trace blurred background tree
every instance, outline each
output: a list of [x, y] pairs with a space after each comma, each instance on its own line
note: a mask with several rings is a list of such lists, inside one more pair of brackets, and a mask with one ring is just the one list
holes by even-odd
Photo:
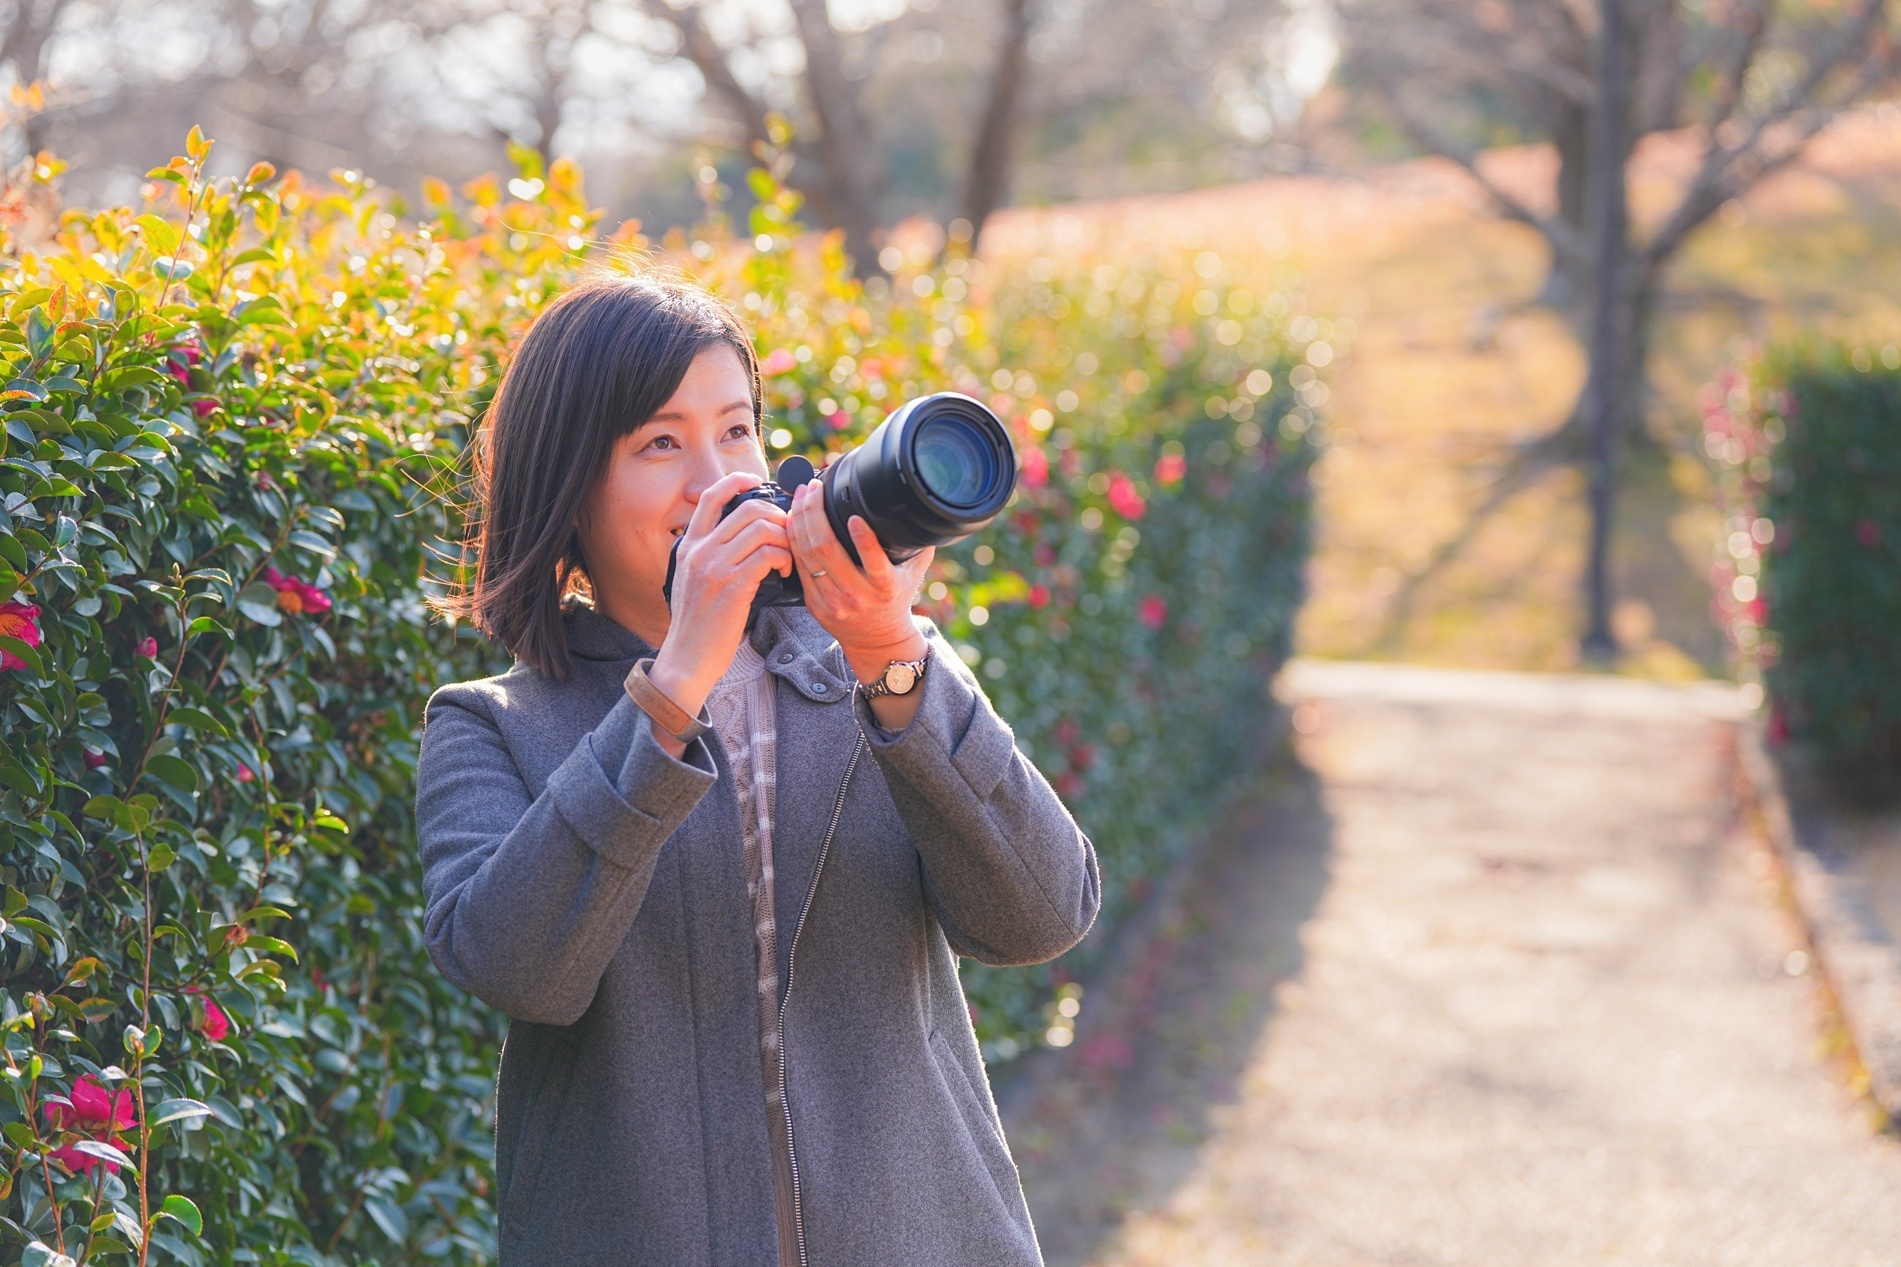
[[[1693, 175], [1663, 213], [1625, 224], [1630, 273], [1612, 294], [1622, 339], [1615, 410], [1631, 434], [1642, 434], [1649, 335], [1667, 268], [1692, 234], [1725, 204], [1798, 157], [1809, 140], [1893, 73], [1895, 52], [1885, 0], [1772, 5], [1765, 0], [1710, 4], [1697, 0], [1622, 0], [1624, 72], [1618, 83], [1619, 136], [1608, 153], [1594, 141], [1592, 118], [1604, 79], [1601, 40], [1603, 0], [1340, 0], [1337, 11], [1345, 53], [1342, 74], [1359, 106], [1414, 149], [1450, 158], [1480, 184], [1501, 214], [1537, 229], [1550, 249], [1550, 268], [1537, 300], [1562, 312], [1582, 337], [1592, 326], [1600, 264], [1592, 250], [1593, 218], [1605, 182], [1626, 185], [1633, 152], [1648, 135], [1688, 128], [1695, 151]], [[1555, 151], [1556, 175], [1547, 197], [1529, 197], [1497, 180], [1479, 160], [1487, 146], [1545, 142]], [[1562, 432], [1565, 444], [1582, 447], [1582, 398]]]
[[6, 138], [12, 162], [48, 147], [70, 162], [66, 196], [83, 205], [133, 196], [151, 157], [196, 122], [225, 138], [220, 160], [236, 170], [256, 159], [315, 172], [349, 167], [406, 190], [430, 174], [460, 180], [503, 165], [507, 142], [582, 159], [608, 211], [659, 226], [690, 222], [700, 211], [687, 175], [709, 162], [736, 175], [782, 115], [797, 140], [790, 178], [819, 222], [844, 230], [861, 273], [877, 268], [875, 231], [914, 213], [968, 221], [974, 236], [999, 205], [1179, 188], [1239, 178], [1299, 161], [1284, 137], [1330, 63], [1306, 0], [994, 0], [956, 7], [937, 0], [594, 0], [17, 0], [0, 11], [0, 68], [16, 85], [45, 84], [46, 103]]

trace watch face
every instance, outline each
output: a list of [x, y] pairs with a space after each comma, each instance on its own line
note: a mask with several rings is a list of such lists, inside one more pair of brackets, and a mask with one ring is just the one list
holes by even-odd
[[884, 684], [889, 692], [900, 695], [910, 692], [916, 684], [918, 673], [911, 665], [904, 663], [895, 663], [888, 667], [884, 676]]

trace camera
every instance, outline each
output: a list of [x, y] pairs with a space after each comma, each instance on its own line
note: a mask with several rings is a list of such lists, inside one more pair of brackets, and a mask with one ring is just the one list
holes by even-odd
[[[951, 543], [986, 527], [1006, 505], [1016, 486], [1016, 454], [1007, 429], [989, 408], [967, 395], [946, 392], [913, 399], [888, 416], [863, 443], [818, 472], [804, 456], [789, 456], [779, 466], [777, 478], [733, 498], [722, 511], [722, 519], [748, 500], [766, 499], [790, 511], [793, 490], [815, 478], [822, 484], [824, 508], [836, 536], [855, 563], [863, 563], [846, 526], [853, 514], [863, 517], [895, 564], [926, 548]], [[762, 607], [802, 605], [805, 597], [797, 572], [788, 578], [769, 572], [752, 604], [754, 615]], [[663, 591], [670, 602], [679, 546], [676, 540]]]

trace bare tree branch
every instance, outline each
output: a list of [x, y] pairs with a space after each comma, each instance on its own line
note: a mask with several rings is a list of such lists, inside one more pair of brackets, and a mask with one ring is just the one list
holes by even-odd
[[1383, 86], [1376, 86], [1373, 90], [1387, 106], [1394, 119], [1416, 144], [1455, 163], [1477, 183], [1504, 216], [1534, 228], [1544, 237], [1554, 254], [1572, 258], [1581, 257], [1586, 245], [1574, 227], [1554, 217], [1541, 215], [1494, 180], [1479, 164], [1475, 153], [1458, 145], [1405, 105], [1397, 93]]
[[[1800, 81], [1785, 92], [1780, 102], [1751, 123], [1742, 138], [1730, 145], [1715, 144], [1715, 131], [1703, 164], [1680, 203], [1643, 251], [1644, 273], [1655, 273], [1681, 246], [1691, 232], [1728, 201], [1798, 157], [1808, 142], [1837, 116], [1844, 105], [1858, 99], [1893, 69], [1894, 51], [1885, 41], [1870, 40], [1885, 14], [1886, 0], [1868, 0], [1860, 16], [1842, 31], [1829, 52], [1816, 58]], [[1838, 104], [1822, 105], [1815, 101], [1830, 78], [1851, 65], [1857, 67], [1849, 85], [1836, 95]], [[1780, 154], [1765, 152], [1765, 143], [1781, 140]]]

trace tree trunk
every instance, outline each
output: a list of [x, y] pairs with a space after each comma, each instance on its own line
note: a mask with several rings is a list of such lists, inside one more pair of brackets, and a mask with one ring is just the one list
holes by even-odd
[[827, 200], [837, 223], [844, 231], [846, 248], [858, 277], [867, 278], [881, 273], [872, 236], [877, 226], [878, 181], [876, 149], [860, 115], [855, 92], [844, 74], [836, 31], [832, 28], [825, 0], [792, 0], [791, 6], [805, 51], [807, 91], [821, 130], [814, 147], [829, 187]]
[[[1583, 240], [1585, 235], [1587, 194], [1590, 188], [1589, 169], [1591, 141], [1591, 119], [1588, 110], [1566, 97], [1552, 101], [1549, 113], [1552, 138], [1558, 161], [1557, 184], [1557, 216]], [[1582, 335], [1585, 308], [1591, 288], [1586, 275], [1587, 261], [1554, 248], [1539, 302], [1559, 310]]]
[[1027, 68], [1027, 45], [1032, 23], [1030, 0], [1004, 0], [1004, 32], [985, 110], [972, 151], [964, 201], [964, 217], [970, 225], [970, 252], [976, 254], [987, 219], [1006, 200], [1011, 173], [1016, 125]]
[[1601, 45], [1595, 125], [1598, 178], [1592, 209], [1596, 252], [1590, 365], [1586, 388], [1590, 417], [1590, 528], [1586, 578], [1587, 623], [1581, 646], [1585, 658], [1604, 662], [1616, 656], [1616, 647], [1610, 621], [1612, 603], [1609, 554], [1614, 503], [1618, 442], [1624, 424], [1620, 416], [1625, 342], [1632, 332], [1626, 319], [1630, 251], [1625, 163], [1629, 83], [1622, 0], [1600, 0]]

